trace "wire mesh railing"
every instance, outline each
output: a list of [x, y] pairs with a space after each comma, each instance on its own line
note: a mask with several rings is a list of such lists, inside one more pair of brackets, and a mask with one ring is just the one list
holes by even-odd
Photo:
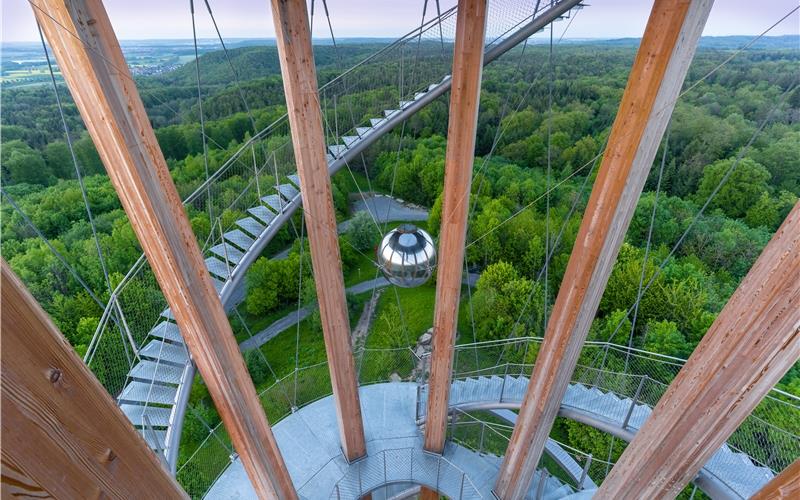
[[[581, 356], [581, 362], [573, 377], [573, 382], [614, 396], [605, 401], [600, 399], [593, 403], [597, 412], [612, 417], [623, 428], [635, 432], [640, 424], [642, 408], [652, 408], [667, 388], [670, 376], [674, 377], [684, 362], [680, 359], [618, 345], [587, 341]], [[775, 389], [759, 405], [728, 440], [727, 446], [733, 451], [745, 454], [754, 464], [779, 472], [800, 456], [800, 398]], [[274, 425], [297, 409], [332, 394], [327, 363], [323, 362], [292, 370], [258, 393], [270, 423]], [[235, 456], [230, 449], [230, 441], [221, 425], [217, 425], [194, 450], [184, 450], [177, 478], [193, 496], [202, 496]], [[507, 344], [513, 344], [516, 349], [524, 350], [524, 343], [529, 342], [528, 352], [534, 352], [541, 338], [523, 338], [510, 341], [496, 341], [456, 346], [456, 354], [465, 356], [454, 375], [454, 380], [481, 377], [528, 377], [533, 367], [531, 363], [497, 363], [497, 354]], [[353, 354], [360, 360], [359, 385], [399, 381], [424, 383], [426, 378], [415, 369], [422, 360], [410, 349], [361, 349]], [[512, 427], [487, 422], [482, 431], [479, 424], [469, 433], [461, 426], [450, 430], [450, 436], [459, 444], [482, 453], [503, 454]], [[586, 453], [561, 443], [563, 449], [585, 469], [585, 474], [599, 484], [612, 465], [599, 457], [590, 458]], [[578, 490], [582, 485], [580, 481], [569, 480], [544, 459], [541, 466], [548, 468], [550, 475]], [[520, 399], [509, 387], [496, 393], [496, 402], [519, 403]], [[460, 411], [454, 425], [467, 425]], [[590, 365], [595, 360], [602, 360], [604, 355], [606, 367]], [[627, 372], [615, 372], [613, 368], [624, 369], [627, 357]], [[475, 364], [475, 350], [482, 363]]]
[[[185, 417], [189, 424], [184, 424], [184, 433], [180, 458], [177, 470], [177, 478], [180, 483], [193, 498], [201, 498], [236, 457], [230, 446], [230, 439], [221, 423], [211, 427], [199, 443], [191, 444], [186, 436], [196, 425], [204, 425], [199, 415], [188, 412]], [[279, 377], [258, 393], [263, 408], [271, 425], [275, 425], [298, 409], [332, 394], [328, 362], [320, 362], [299, 368]], [[400, 380], [410, 381], [417, 359], [413, 352], [406, 348], [392, 349], [362, 349], [353, 354], [364, 361], [359, 376], [360, 386]]]
[[[537, 467], [540, 471], [547, 471], [547, 476], [541, 474], [537, 477], [546, 482], [548, 477], [557, 480], [563, 494], [582, 490], [600, 483], [607, 472], [614, 464], [598, 458], [561, 442], [551, 439]], [[504, 455], [513, 430], [512, 425], [490, 421], [467, 412], [456, 411], [451, 417], [448, 427], [448, 438], [454, 443], [481, 454], [489, 454], [499, 457]], [[538, 489], [534, 486], [534, 492]]]
[[386, 449], [370, 454], [350, 467], [345, 475], [336, 484], [329, 498], [339, 500], [356, 500], [385, 485], [409, 483], [427, 486], [452, 499], [463, 500], [484, 498], [465, 472], [447, 459], [440, 455], [426, 452], [419, 448]]
[[[597, 390], [614, 397], [592, 399], [592, 411], [619, 424], [621, 428], [636, 432], [686, 361], [678, 358], [613, 344], [600, 342], [586, 342], [579, 358], [579, 363], [572, 377], [572, 383]], [[744, 454], [756, 467], [742, 468], [737, 479], [742, 480], [749, 474], [755, 483], [764, 482], [765, 468], [775, 475], [787, 467], [800, 456], [800, 398], [774, 388], [760, 403], [729, 438], [726, 445], [732, 451]], [[456, 346], [456, 359], [461, 361], [454, 371], [454, 380], [476, 377], [509, 376], [529, 377], [533, 367], [534, 356], [526, 363], [507, 361], [523, 358], [522, 352], [537, 353], [541, 338], [526, 338]], [[519, 393], [508, 386], [502, 386], [491, 395], [497, 403], [519, 402]], [[500, 355], [505, 356], [506, 362], [497, 364]], [[732, 478], [719, 475], [718, 479], [725, 482]], [[712, 463], [707, 470], [714, 475], [715, 469]]]

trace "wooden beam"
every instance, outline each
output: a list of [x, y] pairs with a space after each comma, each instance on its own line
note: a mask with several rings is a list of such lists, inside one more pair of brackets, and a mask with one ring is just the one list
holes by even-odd
[[296, 494], [226, 316], [207, 270], [184, 209], [101, 0], [30, 0], [35, 15], [50, 44], [77, 106], [175, 318], [191, 354], [205, 382], [257, 494], [264, 498], [296, 498]]
[[351, 333], [348, 316], [331, 185], [326, 157], [326, 147], [306, 4], [305, 0], [271, 0], [272, 10], [295, 157], [299, 175], [316, 288], [343, 451], [349, 462], [365, 455], [366, 449], [356, 374], [350, 339]]
[[2, 359], [2, 497], [55, 498], [189, 498], [169, 474], [117, 406], [114, 401], [78, 356], [46, 313], [4, 261], [0, 259], [3, 352]]
[[712, 0], [655, 0], [609, 139], [607, 146], [538, 355], [530, 383], [495, 486], [495, 493], [502, 499], [517, 499], [525, 496], [578, 359], [579, 355], [658, 148], [712, 4]]
[[[636, 498], [674, 498], [800, 357], [800, 202], [798, 202], [725, 306], [632, 441], [602, 484], [595, 498], [631, 499]], [[797, 471], [794, 467], [788, 476], [797, 479]]]
[[428, 403], [424, 442], [424, 449], [441, 454], [445, 443], [451, 375], [463, 269], [467, 221], [482, 73], [487, 5], [486, 0], [459, 0], [458, 5], [452, 74], [452, 84], [446, 154], [441, 227], [438, 253], [439, 259], [437, 277]]
[[783, 471], [766, 484], [763, 488], [754, 494], [751, 498], [751, 500], [795, 499], [800, 497], [800, 458], [791, 464]]

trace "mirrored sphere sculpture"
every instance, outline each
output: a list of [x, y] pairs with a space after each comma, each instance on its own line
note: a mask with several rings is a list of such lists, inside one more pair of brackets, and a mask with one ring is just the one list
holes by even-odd
[[409, 288], [418, 286], [426, 282], [430, 277], [436, 265], [436, 250], [431, 236], [425, 231], [411, 224], [404, 224], [394, 229], [384, 236], [377, 250], [377, 264], [389, 282], [400, 287]]

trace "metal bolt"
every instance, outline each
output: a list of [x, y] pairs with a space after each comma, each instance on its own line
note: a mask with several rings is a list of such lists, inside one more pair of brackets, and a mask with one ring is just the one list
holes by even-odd
[[50, 382], [55, 384], [56, 383], [60, 380], [62, 375], [62, 371], [58, 369], [54, 368], [51, 368], [49, 372], [49, 378]]

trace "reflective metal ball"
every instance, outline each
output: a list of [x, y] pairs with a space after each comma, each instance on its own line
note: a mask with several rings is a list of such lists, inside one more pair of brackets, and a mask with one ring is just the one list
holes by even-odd
[[406, 288], [416, 287], [426, 282], [430, 277], [436, 265], [436, 250], [431, 236], [425, 231], [411, 224], [403, 224], [384, 236], [377, 250], [377, 264], [388, 281], [395, 285]]

